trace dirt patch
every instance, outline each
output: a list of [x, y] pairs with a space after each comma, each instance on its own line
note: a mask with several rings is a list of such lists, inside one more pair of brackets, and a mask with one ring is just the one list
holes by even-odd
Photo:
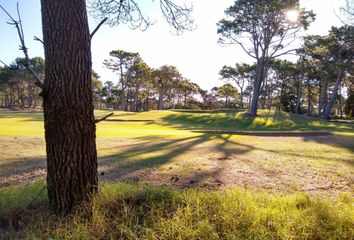
[[212, 130], [200, 130], [196, 131], [192, 131], [197, 133], [214, 134], [218, 134], [239, 135], [255, 136], [266, 137], [302, 137], [321, 136], [326, 136], [333, 135], [332, 133], [328, 132], [256, 132], [236, 131], [232, 131]]

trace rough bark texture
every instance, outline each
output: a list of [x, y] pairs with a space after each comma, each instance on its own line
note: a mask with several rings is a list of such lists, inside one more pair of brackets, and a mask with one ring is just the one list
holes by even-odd
[[97, 173], [97, 158], [95, 138], [95, 121], [93, 112], [94, 108], [91, 87], [91, 61], [90, 38], [86, 9], [85, 0], [41, 0], [42, 10], [43, 35], [45, 54], [45, 77], [43, 93], [43, 100], [47, 162], [47, 183], [49, 203], [54, 212], [58, 214], [66, 214], [83, 201], [90, 199], [91, 195], [97, 191], [98, 178]]

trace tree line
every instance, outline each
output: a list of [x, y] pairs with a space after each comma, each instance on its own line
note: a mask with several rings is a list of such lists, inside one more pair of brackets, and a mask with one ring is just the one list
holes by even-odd
[[[175, 66], [165, 65], [155, 69], [148, 66], [138, 53], [121, 50], [113, 50], [104, 62], [104, 66], [117, 74], [117, 83], [110, 81], [102, 82], [98, 74], [92, 71], [92, 80], [93, 100], [97, 109], [107, 109], [139, 112], [155, 109], [161, 110], [174, 108], [197, 109], [210, 109], [227, 108], [250, 109], [252, 100], [257, 68], [257, 64], [237, 63], [233, 66], [223, 66], [219, 73], [224, 84], [219, 87], [213, 87], [210, 91], [204, 90], [197, 84], [187, 79]], [[328, 35], [322, 36], [309, 35], [305, 37], [303, 47], [297, 50], [300, 57], [297, 62], [291, 62], [287, 60], [273, 59], [269, 61], [266, 71], [264, 80], [260, 88], [258, 107], [262, 109], [275, 109], [290, 112], [328, 118], [331, 113], [341, 117], [354, 115], [354, 99], [353, 67], [352, 63], [353, 55], [352, 43], [354, 38], [352, 26], [345, 25], [339, 28], [332, 28]], [[31, 107], [35, 108], [41, 105], [41, 100], [38, 95], [41, 90], [31, 81], [32, 76], [19, 63], [24, 60], [18, 57], [8, 68], [0, 68], [0, 105], [4, 107]], [[40, 75], [44, 75], [44, 60], [39, 57], [31, 58], [31, 65]]]

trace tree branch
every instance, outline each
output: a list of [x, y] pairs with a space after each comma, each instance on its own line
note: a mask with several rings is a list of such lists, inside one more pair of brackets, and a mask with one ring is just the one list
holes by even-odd
[[0, 63], [2, 63], [5, 67], [9, 68], [7, 64], [1, 60], [0, 59]]
[[105, 18], [101, 20], [101, 21], [96, 27], [90, 35], [90, 41], [94, 35], [99, 29], [108, 19], [108, 17], [105, 17]]
[[290, 54], [292, 52], [298, 50], [296, 49], [290, 49], [290, 50], [280, 53], [276, 55], [273, 55], [272, 58], [276, 58], [283, 55], [288, 54]]
[[31, 68], [30, 61], [28, 54], [28, 50], [25, 44], [23, 29], [20, 15], [18, 2], [17, 5], [17, 12], [19, 20], [18, 21], [13, 18], [0, 4], [0, 8], [7, 14], [11, 21], [7, 23], [16, 27], [21, 44], [20, 46], [20, 50], [22, 50], [25, 56], [25, 63], [20, 62], [22, 63], [21, 64], [25, 66], [25, 67], [34, 77], [34, 82], [38, 87], [43, 88], [44, 83], [43, 82], [37, 73]]
[[113, 112], [99, 119], [95, 120], [95, 123], [98, 123], [105, 120], [109, 117], [113, 115], [114, 113]]
[[43, 40], [42, 40], [39, 38], [35, 36], [34, 35], [34, 40], [37, 41], [41, 42], [44, 46], [44, 44]]

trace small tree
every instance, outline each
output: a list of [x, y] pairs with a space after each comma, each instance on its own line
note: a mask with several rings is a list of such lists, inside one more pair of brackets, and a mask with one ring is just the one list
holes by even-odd
[[[261, 87], [266, 75], [269, 62], [272, 59], [294, 51], [294, 49], [288, 49], [300, 30], [308, 27], [310, 23], [314, 20], [314, 14], [310, 11], [306, 11], [300, 8], [298, 0], [236, 0], [233, 6], [229, 7], [225, 12], [228, 17], [218, 22], [218, 34], [220, 34], [220, 38], [219, 42], [222, 44], [238, 44], [252, 58], [256, 60], [256, 70], [255, 79], [253, 85], [253, 96], [250, 110], [250, 114], [253, 118], [257, 115], [258, 103]], [[245, 41], [242, 39], [248, 39]]]
[[157, 89], [158, 97], [158, 110], [163, 110], [164, 108], [164, 98], [171, 94], [168, 92], [171, 90], [175, 81], [178, 81], [182, 79], [182, 76], [178, 69], [174, 66], [164, 65], [158, 69], [154, 70], [152, 74], [153, 74], [155, 87]]
[[109, 69], [113, 70], [113, 71], [118, 73], [120, 79], [121, 91], [121, 109], [127, 111], [127, 106], [125, 97], [126, 95], [125, 91], [127, 86], [126, 87], [127, 77], [127, 73], [129, 69], [134, 63], [135, 59], [139, 57], [138, 53], [129, 52], [122, 50], [115, 50], [110, 52], [110, 54], [111, 58], [104, 61], [104, 65]]
[[240, 64], [236, 63], [235, 67], [225, 66], [221, 69], [219, 73], [223, 79], [230, 80], [234, 81], [237, 85], [239, 87], [240, 93], [240, 108], [244, 107], [243, 101], [244, 103], [243, 97], [245, 88], [249, 85], [250, 81], [254, 74], [255, 67], [248, 64], [242, 63], [244, 64]]
[[236, 99], [237, 94], [238, 92], [236, 88], [230, 84], [224, 84], [224, 85], [218, 88], [217, 91], [217, 95], [220, 97], [225, 98], [225, 103], [224, 107], [226, 108], [230, 107], [230, 100], [231, 98]]

